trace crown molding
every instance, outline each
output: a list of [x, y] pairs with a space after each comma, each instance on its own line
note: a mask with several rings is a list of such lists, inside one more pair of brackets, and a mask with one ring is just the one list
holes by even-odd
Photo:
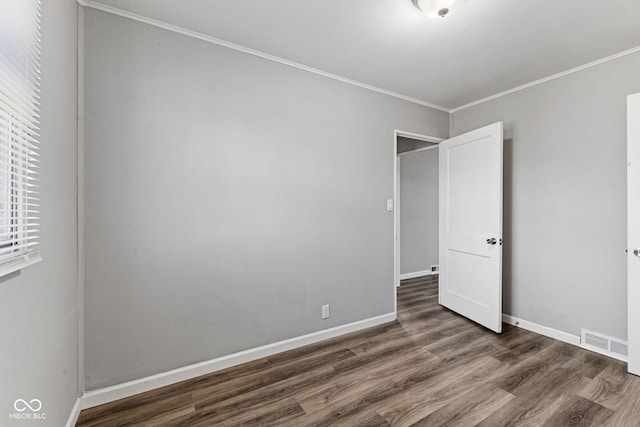
[[204, 34], [128, 11], [103, 4], [90, 0], [76, 0], [82, 6], [98, 10], [169, 31], [227, 48], [275, 62], [294, 68], [365, 89], [409, 102], [441, 111], [450, 113], [450, 109], [415, 98], [404, 95], [361, 82], [305, 65], [257, 50], [233, 43]]
[[419, 105], [452, 114], [462, 110], [547, 82], [632, 54], [640, 52], [640, 46], [635, 47], [546, 77], [495, 94], [454, 108], [448, 108], [419, 99], [404, 95], [351, 79], [292, 61], [283, 58], [194, 31], [111, 6], [106, 5], [93, 0], [76, 0], [82, 6], [98, 10], [193, 38], [281, 64], [304, 71], [389, 96]]
[[478, 100], [449, 110], [450, 114], [452, 114], [461, 110], [481, 104], [525, 89], [557, 79], [604, 63], [609, 62], [634, 53], [640, 52], [640, 46], [632, 48], [594, 61], [542, 78], [531, 82]]

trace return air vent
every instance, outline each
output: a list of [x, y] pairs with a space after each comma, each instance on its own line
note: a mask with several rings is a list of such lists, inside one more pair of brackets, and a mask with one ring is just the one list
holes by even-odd
[[628, 346], [627, 342], [599, 333], [583, 329], [581, 331], [581, 346], [586, 349], [611, 357], [624, 361], [627, 361], [628, 351]]

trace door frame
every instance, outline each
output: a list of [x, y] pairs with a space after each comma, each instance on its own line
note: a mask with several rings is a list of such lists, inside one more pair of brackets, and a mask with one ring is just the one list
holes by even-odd
[[640, 375], [640, 328], [637, 324], [640, 320], [640, 288], [632, 282], [631, 264], [639, 261], [633, 254], [633, 250], [638, 247], [638, 240], [631, 236], [632, 232], [637, 232], [638, 226], [637, 220], [633, 220], [639, 207], [634, 193], [638, 187], [637, 183], [638, 177], [637, 169], [630, 169], [632, 162], [637, 161], [640, 148], [637, 146], [639, 135], [637, 124], [630, 117], [632, 113], [636, 114], [640, 113], [640, 93], [627, 95], [627, 142], [627, 225], [626, 230], [627, 236], [627, 303], [628, 311], [627, 315], [628, 331], [627, 335], [628, 353], [627, 369], [629, 373]]
[[401, 211], [400, 207], [401, 201], [401, 187], [400, 183], [401, 169], [401, 163], [400, 161], [401, 157], [408, 156], [427, 151], [439, 149], [439, 143], [435, 143], [432, 145], [412, 150], [397, 154], [396, 162], [397, 166], [396, 176], [397, 178], [397, 198], [396, 202], [397, 218], [397, 252], [396, 256], [398, 265], [398, 273], [395, 281], [397, 286], [400, 286], [400, 282], [402, 279], [402, 273], [400, 272], [401, 258], [401, 244], [402, 240], [401, 225]]
[[[400, 195], [400, 177], [399, 156], [397, 150], [397, 143], [398, 137], [403, 137], [438, 144], [446, 139], [395, 129], [394, 129], [393, 142], [394, 188], [393, 206], [394, 226], [393, 240], [394, 262], [394, 278], [393, 282], [394, 310], [397, 315], [397, 288], [400, 284], [400, 237], [399, 233], [400, 229], [399, 201]], [[425, 148], [416, 150], [414, 151], [422, 150]]]

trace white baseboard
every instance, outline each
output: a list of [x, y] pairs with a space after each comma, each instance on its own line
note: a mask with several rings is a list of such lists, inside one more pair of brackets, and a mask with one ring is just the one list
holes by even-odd
[[502, 318], [503, 322], [529, 331], [577, 346], [581, 346], [581, 340], [580, 336], [571, 334], [552, 328], [522, 319], [509, 315], [503, 313]]
[[75, 426], [80, 414], [81, 408], [81, 399], [77, 398], [75, 403], [71, 411], [67, 421], [65, 425], [67, 427], [73, 427]]
[[206, 374], [296, 348], [311, 344], [348, 333], [390, 322], [396, 319], [396, 313], [389, 313], [384, 315], [363, 320], [321, 331], [247, 350], [151, 376], [105, 388], [87, 392], [81, 397], [80, 408], [85, 409], [100, 405], [189, 379]]
[[402, 273], [399, 275], [399, 279], [402, 280], [410, 279], [440, 273], [438, 272], [433, 272], [430, 270], [423, 270], [425, 271], [420, 271], [408, 273]]

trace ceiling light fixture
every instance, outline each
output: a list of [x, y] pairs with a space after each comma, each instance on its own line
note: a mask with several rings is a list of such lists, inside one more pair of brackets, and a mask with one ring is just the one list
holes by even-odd
[[462, 0], [412, 0], [413, 4], [426, 15], [430, 17], [437, 18], [443, 18], [448, 15], [459, 6], [462, 2]]

